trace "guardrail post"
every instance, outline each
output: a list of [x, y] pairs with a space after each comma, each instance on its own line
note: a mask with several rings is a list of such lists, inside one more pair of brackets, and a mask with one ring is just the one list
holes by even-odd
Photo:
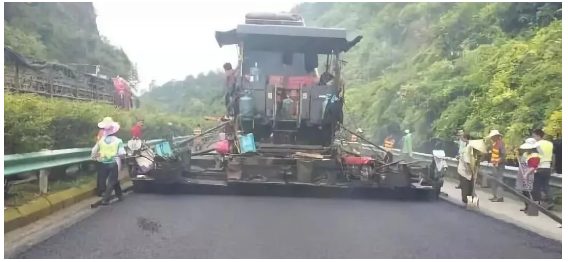
[[40, 194], [47, 194], [48, 190], [48, 184], [49, 170], [47, 169], [41, 169], [39, 175], [39, 182]]

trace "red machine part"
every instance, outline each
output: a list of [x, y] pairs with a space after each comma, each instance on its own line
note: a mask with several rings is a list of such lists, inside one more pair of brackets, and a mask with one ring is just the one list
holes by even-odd
[[346, 157], [342, 157], [343, 161], [346, 165], [369, 165], [373, 163], [373, 158], [369, 157], [362, 157], [348, 156], [344, 156]]
[[[313, 85], [317, 83], [316, 82], [313, 76], [290, 76], [289, 78], [288, 76], [288, 81], [287, 85], [284, 89], [294, 90], [298, 90], [303, 86], [308, 86], [308, 87]], [[271, 85], [279, 87], [283, 87], [284, 83], [284, 76], [269, 76], [269, 85]]]
[[292, 89], [297, 90], [301, 88], [303, 86], [311, 86], [315, 84], [314, 82], [314, 78], [311, 76], [297, 76], [293, 77], [289, 77], [288, 84], [286, 88], [287, 89]]

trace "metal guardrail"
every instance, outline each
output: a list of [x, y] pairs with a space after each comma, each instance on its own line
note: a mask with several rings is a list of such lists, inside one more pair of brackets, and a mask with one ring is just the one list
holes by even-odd
[[[92, 161], [91, 156], [91, 148], [75, 148], [73, 149], [48, 150], [37, 152], [21, 154], [5, 155], [4, 158], [4, 178], [24, 173], [63, 166], [83, 163]], [[145, 141], [148, 145], [154, 145], [165, 140], [160, 139], [156, 140]], [[177, 142], [176, 138], [173, 139]]]
[[[516, 180], [518, 171], [518, 167], [506, 166], [504, 174], [505, 179]], [[562, 174], [552, 174], [550, 185], [557, 188], [562, 188]], [[423, 153], [413, 152], [413, 158], [420, 161], [428, 161], [428, 162], [432, 160], [432, 155]], [[491, 174], [492, 170], [491, 164], [486, 162], [482, 162], [480, 170], [482, 173]], [[457, 170], [458, 163], [458, 159], [449, 157], [444, 157], [449, 167], [456, 168]], [[374, 146], [369, 144], [361, 144], [361, 150], [369, 150], [373, 152]], [[400, 149], [392, 149], [391, 152], [396, 156], [400, 155]]]
[[[8, 155], [4, 155], [4, 165], [5, 193], [11, 184], [19, 183], [23, 181], [9, 182], [7, 180], [13, 180], [17, 175], [22, 174], [39, 171], [39, 175], [35, 175], [39, 180], [39, 192], [43, 194], [47, 193], [48, 185], [48, 178], [51, 170], [60, 167], [67, 167], [92, 162], [91, 153], [91, 148], [72, 148], [74, 149], [51, 150], [46, 150], [38, 152]], [[174, 137], [174, 147], [188, 145], [184, 142], [190, 142], [193, 136], [184, 136], [182, 137]], [[165, 139], [147, 140], [146, 145], [152, 146], [164, 141]], [[37, 180], [32, 176], [33, 179], [25, 179], [24, 181]]]
[[[4, 156], [4, 178], [9, 177], [24, 173], [36, 171], [63, 166], [83, 163], [92, 161], [90, 156], [91, 152], [91, 148], [74, 148], [72, 149], [48, 150], [30, 153], [7, 155]], [[187, 142], [193, 138], [193, 134], [189, 136], [184, 136], [174, 137], [173, 140], [176, 145]], [[148, 140], [145, 144], [152, 146], [164, 141], [164, 139]], [[214, 136], [214, 134], [203, 136], [204, 140]]]

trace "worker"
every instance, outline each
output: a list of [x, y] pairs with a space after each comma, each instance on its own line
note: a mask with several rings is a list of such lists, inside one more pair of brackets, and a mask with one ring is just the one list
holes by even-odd
[[385, 137], [384, 143], [384, 147], [387, 151], [391, 151], [394, 146], [395, 142], [394, 137], [393, 139], [392, 135], [388, 135], [386, 139]]
[[[95, 195], [101, 197], [106, 189], [106, 181], [101, 179], [99, 174], [97, 177], [97, 183], [95, 191]], [[95, 143], [96, 143], [102, 139], [105, 135], [105, 129], [101, 128], [99, 128], [99, 130], [96, 136], [95, 137]], [[98, 173], [100, 174], [99, 170], [104, 166], [99, 162], [95, 162], [96, 169]]]
[[352, 134], [351, 137], [350, 142], [357, 143], [355, 142], [359, 142], [359, 137], [358, 139], [357, 135], [362, 136], [362, 132], [363, 132], [361, 128], [357, 128], [355, 133], [358, 135]]
[[[460, 132], [459, 147], [458, 156], [455, 158], [459, 159], [461, 155], [464, 151], [470, 139], [470, 135], [468, 133], [464, 133], [463, 131]], [[460, 189], [460, 185], [459, 184], [457, 187], [456, 185], [456, 189]]]
[[137, 140], [141, 140], [142, 138], [142, 133], [144, 125], [144, 120], [142, 119], [138, 119], [136, 123], [131, 129], [131, 134], [133, 139]]
[[350, 142], [357, 142], [358, 140], [357, 136], [353, 134], [351, 136]]
[[199, 125], [198, 123], [197, 128], [196, 127], [193, 131], [194, 141], [193, 139], [194, 146], [194, 150], [197, 151], [201, 150], [201, 143], [202, 141], [200, 123]]
[[550, 180], [552, 172], [551, 167], [552, 169], [553, 143], [544, 139], [544, 133], [542, 129], [537, 129], [532, 132], [533, 137], [537, 142], [537, 149], [540, 155], [540, 162], [538, 168], [535, 173], [534, 177], [535, 197], [534, 195], [535, 201], [540, 201], [540, 204], [547, 208], [551, 208], [553, 204], [550, 189]]
[[226, 87], [225, 104], [227, 111], [227, 117], [229, 114], [231, 104], [231, 100], [234, 95], [235, 95], [237, 82], [237, 78], [239, 71], [239, 66], [236, 67], [238, 68], [233, 69], [231, 63], [226, 63], [222, 66], [225, 72]]
[[481, 160], [482, 154], [486, 153], [486, 149], [485, 144], [483, 140], [471, 140], [468, 144], [462, 153], [458, 161], [458, 172], [460, 181], [460, 185], [462, 198], [462, 203], [467, 203], [467, 197], [472, 195], [474, 185], [474, 181], [477, 177], [478, 172]]
[[[533, 138], [526, 139], [524, 144], [520, 146], [520, 160], [516, 184], [516, 189], [520, 191], [526, 197], [530, 199], [534, 199], [534, 174], [537, 169], [540, 162], [540, 156], [537, 149], [538, 145], [536, 140]], [[529, 204], [525, 203], [525, 207], [520, 211], [526, 212]]]
[[109, 117], [105, 117], [102, 121], [98, 123], [99, 128], [104, 129], [106, 136], [104, 137], [96, 143], [91, 152], [91, 157], [102, 164], [98, 174], [98, 180], [104, 181], [108, 180], [104, 194], [102, 196], [101, 205], [105, 205], [109, 203], [112, 192], [114, 191], [118, 199], [122, 201], [122, 192], [118, 177], [119, 171], [121, 168], [121, 162], [120, 157], [126, 155], [122, 140], [115, 136], [115, 133], [120, 129], [120, 125]]
[[459, 158], [459, 154], [461, 154], [466, 147], [470, 139], [470, 135], [467, 133], [463, 133], [463, 131], [460, 137], [459, 144], [459, 149], [458, 156]]
[[405, 130], [406, 135], [402, 138], [402, 149], [401, 151], [403, 159], [406, 163], [412, 162], [412, 154], [413, 156], [412, 147], [412, 135], [409, 129]]
[[553, 151], [554, 161], [553, 159], [555, 173], [558, 174], [562, 174], [562, 152], [561, 147], [562, 143], [561, 136], [560, 134], [557, 134], [556, 138], [553, 142]]
[[502, 139], [502, 135], [500, 134], [498, 130], [491, 130], [488, 136], [492, 141], [491, 157], [492, 171], [493, 179], [491, 184], [492, 192], [492, 198], [490, 198], [490, 202], [503, 202], [503, 191], [502, 187], [500, 183], [503, 183], [504, 174], [506, 157], [505, 144]]

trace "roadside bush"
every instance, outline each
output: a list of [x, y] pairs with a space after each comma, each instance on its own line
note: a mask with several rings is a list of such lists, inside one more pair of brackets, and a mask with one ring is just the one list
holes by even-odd
[[[199, 123], [202, 128], [213, 127], [215, 123], [206, 121], [198, 117], [182, 116], [142, 110], [138, 109], [129, 111], [117, 109], [112, 105], [91, 102], [75, 101], [63, 99], [52, 99], [32, 94], [24, 94], [4, 93], [4, 112], [5, 116], [4, 123], [5, 154], [36, 152], [42, 149], [57, 149], [87, 147], [93, 146], [94, 138], [98, 131], [97, 123], [107, 116], [111, 117], [121, 125], [118, 136], [125, 140], [130, 138], [130, 128], [135, 124], [136, 120], [141, 118], [145, 120], [144, 136], [146, 140], [165, 138], [170, 129], [176, 135], [188, 135], [192, 133], [192, 128]], [[172, 126], [167, 125], [172, 122]]]

